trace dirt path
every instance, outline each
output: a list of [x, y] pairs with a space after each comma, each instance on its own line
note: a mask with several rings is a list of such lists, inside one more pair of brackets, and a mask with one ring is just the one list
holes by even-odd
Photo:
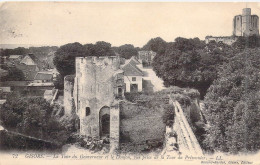
[[159, 91], [163, 89], [165, 89], [163, 82], [163, 80], [157, 76], [155, 72], [154, 72], [152, 68], [144, 68], [140, 65], [137, 66], [145, 73], [145, 76], [142, 78], [145, 80], [150, 80], [151, 82], [154, 86], [153, 88], [154, 92]]

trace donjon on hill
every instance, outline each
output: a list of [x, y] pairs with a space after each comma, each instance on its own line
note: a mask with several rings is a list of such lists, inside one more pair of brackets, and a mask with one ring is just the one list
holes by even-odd
[[221, 42], [230, 45], [236, 41], [238, 37], [247, 37], [252, 36], [254, 35], [259, 36], [259, 17], [256, 15], [251, 15], [251, 8], [244, 8], [242, 11], [242, 15], [238, 15], [234, 16], [233, 21], [233, 35], [231, 36], [207, 36], [205, 39], [206, 43], [208, 43], [211, 41], [216, 41], [217, 43]]

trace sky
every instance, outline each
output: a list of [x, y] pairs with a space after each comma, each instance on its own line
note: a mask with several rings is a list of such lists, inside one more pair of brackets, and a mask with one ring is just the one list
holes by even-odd
[[230, 2], [207, 2], [165, 2], [161, 3], [151, 2], [116, 2], [112, 3], [106, 2], [6, 2], [0, 4], [0, 44], [20, 44], [43, 45], [54, 45], [58, 46], [74, 42], [79, 42], [83, 44], [90, 43], [94, 43], [98, 41], [105, 41], [110, 43], [114, 46], [119, 46], [125, 44], [132, 44], [137, 47], [141, 47], [148, 42], [151, 38], [160, 37], [168, 42], [173, 41], [178, 37], [192, 38], [197, 37], [204, 40], [206, 35], [219, 36], [232, 36], [233, 17], [242, 13], [242, 9], [246, 7], [251, 8], [253, 14], [260, 16], [260, 3]]

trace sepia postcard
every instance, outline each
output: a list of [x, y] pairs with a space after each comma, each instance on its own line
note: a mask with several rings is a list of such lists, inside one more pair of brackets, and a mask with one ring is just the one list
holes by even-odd
[[260, 3], [256, 2], [79, 2], [0, 2], [0, 165], [45, 164], [75, 164], [79, 165], [94, 164], [138, 164], [215, 165], [260, 165], [260, 44], [259, 27]]

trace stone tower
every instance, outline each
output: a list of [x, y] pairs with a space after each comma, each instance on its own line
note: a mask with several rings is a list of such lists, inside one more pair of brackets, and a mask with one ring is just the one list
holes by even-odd
[[124, 86], [123, 71], [119, 69], [119, 57], [109, 56], [111, 57], [76, 57], [76, 74], [74, 82], [74, 86], [73, 97], [75, 102], [76, 112], [79, 117], [80, 121], [80, 134], [83, 135], [99, 138], [106, 136], [110, 136], [110, 143], [115, 143], [115, 145], [118, 145], [119, 139], [119, 112], [120, 108], [119, 104], [124, 95]]
[[244, 8], [242, 12], [242, 15], [238, 15], [234, 17], [233, 22], [233, 35], [236, 36], [246, 36], [246, 37], [254, 35], [259, 35], [259, 17], [256, 15], [251, 15], [251, 9], [249, 8]]

